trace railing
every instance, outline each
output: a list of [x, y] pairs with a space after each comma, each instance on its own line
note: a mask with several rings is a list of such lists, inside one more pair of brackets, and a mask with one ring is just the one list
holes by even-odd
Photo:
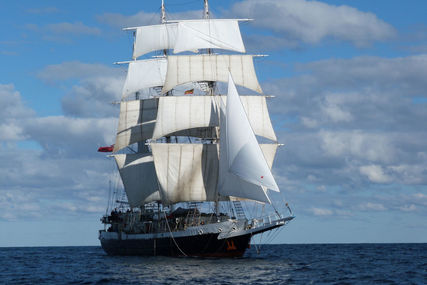
[[276, 214], [270, 214], [270, 215], [259, 218], [256, 218], [252, 219], [250, 224], [248, 225], [252, 228], [260, 227], [265, 225], [266, 224], [270, 224], [275, 221], [281, 218]]

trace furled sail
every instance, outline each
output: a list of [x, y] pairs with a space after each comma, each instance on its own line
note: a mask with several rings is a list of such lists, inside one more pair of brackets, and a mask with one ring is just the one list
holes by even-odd
[[120, 111], [119, 124], [114, 148], [114, 152], [119, 150], [134, 143], [151, 138], [154, 130], [157, 111], [158, 99], [154, 98], [153, 99], [126, 101], [122, 101], [120, 107]]
[[174, 53], [179, 53], [185, 51], [190, 51], [198, 49], [214, 48], [230, 50], [245, 53], [245, 48], [242, 39], [239, 27], [238, 20], [220, 19], [204, 19], [202, 20], [188, 20], [179, 22], [178, 27], [178, 31], [174, 48]]
[[205, 81], [218, 81], [227, 82], [229, 72], [231, 72], [236, 84], [237, 84], [262, 94], [262, 90], [258, 82], [253, 63], [253, 56], [249, 55], [219, 55], [206, 54], [202, 55], [194, 55], [168, 56], [168, 66], [165, 83], [162, 90], [164, 94], [176, 86], [179, 85], [190, 82]]
[[147, 88], [159, 86], [163, 86], [165, 79], [167, 68], [167, 60], [164, 58], [158, 58], [154, 59], [135, 61], [129, 63], [128, 71], [126, 79], [123, 90], [123, 99], [129, 95], [137, 92], [145, 88]]
[[144, 54], [157, 50], [174, 49], [174, 53], [204, 49], [213, 48], [231, 50], [244, 53], [245, 49], [238, 24], [238, 20], [228, 19], [202, 19], [200, 20], [190, 20], [178, 21], [174, 23], [136, 27], [133, 58], [135, 59]]
[[169, 144], [151, 143], [151, 147], [154, 159], [156, 172], [160, 186], [162, 201], [166, 204], [171, 204], [186, 201], [215, 201], [218, 169], [218, 156], [217, 145], [213, 144]]
[[160, 197], [158, 189], [158, 185], [152, 156], [148, 154], [117, 154], [119, 155], [114, 155], [123, 183], [128, 199], [129, 205], [132, 207], [137, 207], [153, 201], [159, 201]]
[[246, 181], [256, 185], [262, 186], [275, 191], [279, 191], [278, 187], [267, 162], [257, 141], [241, 102], [233, 81], [232, 75], [229, 73], [229, 80], [227, 100], [226, 111], [226, 149], [229, 171]]

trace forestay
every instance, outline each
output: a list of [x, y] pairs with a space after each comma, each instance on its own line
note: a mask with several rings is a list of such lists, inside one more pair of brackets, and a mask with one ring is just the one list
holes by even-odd
[[244, 53], [245, 50], [237, 20], [229, 19], [202, 19], [200, 20], [187, 20], [164, 24], [136, 27], [133, 57], [135, 59], [140, 56], [153, 51], [169, 49], [174, 49], [174, 53], [186, 51], [195, 51], [199, 49], [204, 49], [213, 48], [231, 50]]
[[153, 158], [151, 155], [145, 154], [117, 154], [119, 155], [114, 155], [123, 183], [128, 199], [129, 205], [132, 207], [138, 207], [151, 202], [160, 200], [160, 198], [154, 165]]
[[167, 62], [166, 58], [157, 58], [148, 60], [134, 61], [129, 63], [128, 71], [126, 79], [123, 90], [123, 99], [129, 95], [137, 92], [145, 88], [155, 87], [159, 86], [163, 86], [165, 79], [167, 68]]
[[120, 105], [120, 111], [119, 124], [114, 148], [114, 152], [119, 150], [134, 143], [151, 138], [155, 127], [155, 120], [157, 115], [158, 99], [152, 98], [154, 99], [126, 101], [122, 101]]
[[178, 85], [190, 82], [205, 81], [218, 81], [227, 82], [229, 73], [230, 71], [236, 84], [237, 84], [262, 94], [262, 90], [258, 82], [253, 63], [253, 56], [249, 55], [218, 55], [207, 54], [203, 55], [194, 55], [168, 56], [168, 65], [165, 83], [161, 93], [165, 93]]

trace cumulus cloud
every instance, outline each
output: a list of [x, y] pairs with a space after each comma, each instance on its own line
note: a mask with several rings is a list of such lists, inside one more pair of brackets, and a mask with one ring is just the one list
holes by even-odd
[[392, 181], [391, 177], [385, 174], [381, 166], [377, 165], [368, 165], [366, 166], [361, 166], [359, 169], [362, 174], [367, 176], [371, 182], [378, 183], [387, 183]]
[[86, 36], [97, 36], [101, 34], [101, 30], [96, 27], [92, 27], [88, 26], [81, 22], [75, 22], [73, 23], [69, 22], [62, 22], [58, 23], [54, 23], [45, 25], [29, 24], [25, 25], [27, 29], [34, 32], [39, 33], [43, 36], [43, 39], [52, 41], [61, 42], [67, 42], [71, 41], [73, 37]]
[[0, 113], [0, 140], [5, 142], [10, 141], [18, 141], [27, 138], [23, 130], [21, 122], [26, 119], [30, 117], [34, 116], [35, 112], [24, 104], [21, 97], [20, 93], [16, 91], [12, 84], [5, 85], [0, 83], [0, 106], [2, 107], [2, 111]]
[[367, 46], [377, 41], [384, 41], [393, 38], [396, 34], [395, 29], [372, 13], [364, 12], [352, 7], [344, 5], [339, 6], [327, 4], [319, 1], [297, 0], [278, 1], [270, 0], [244, 0], [233, 5], [229, 14], [235, 16], [245, 18], [249, 17], [255, 20], [252, 24], [255, 27], [270, 30], [274, 32], [275, 42], [280, 44], [281, 40], [284, 47], [289, 47], [293, 45], [297, 42], [301, 44], [316, 44], [326, 39], [330, 39], [349, 42], [359, 47]]
[[[275, 173], [278, 174], [282, 188], [286, 189], [288, 198], [301, 205], [309, 205], [315, 200], [317, 209], [329, 209], [334, 215], [343, 216], [347, 210], [355, 214], [363, 208], [363, 211], [376, 211], [384, 209], [391, 211], [416, 211], [427, 212], [424, 200], [411, 195], [416, 191], [423, 191], [423, 186], [427, 181], [427, 150], [425, 142], [427, 138], [427, 115], [425, 103], [414, 101], [414, 97], [425, 97], [427, 70], [427, 55], [418, 55], [398, 58], [364, 57], [357, 57], [349, 59], [328, 59], [294, 66], [298, 75], [264, 83], [263, 87], [266, 93], [276, 95], [270, 102], [270, 108], [279, 139], [286, 146], [279, 149]], [[375, 197], [369, 196], [370, 204], [366, 204], [366, 193], [379, 193]], [[319, 215], [319, 211], [303, 210], [304, 214]], [[407, 195], [392, 197], [400, 191], [408, 191]], [[384, 193], [386, 187], [394, 189], [389, 196]], [[330, 203], [338, 199], [343, 201], [342, 205]]]
[[[40, 117], [30, 108], [25, 105], [18, 91], [11, 85], [0, 85], [0, 105], [2, 109], [0, 116], [1, 122], [0, 127], [1, 139], [0, 160], [8, 163], [0, 163], [0, 205], [2, 212], [0, 219], [7, 220], [14, 220], [24, 218], [38, 218], [44, 216], [75, 214], [94, 213], [100, 214], [106, 203], [107, 182], [112, 169], [110, 164], [106, 162], [104, 156], [95, 152], [98, 146], [112, 144], [117, 123], [117, 117], [85, 118], [76, 118], [65, 116]], [[28, 149], [20, 147], [17, 143], [27, 142], [40, 146]], [[77, 212], [69, 208], [59, 206], [63, 201], [76, 207]]]
[[100, 117], [113, 116], [117, 115], [117, 106], [110, 104], [120, 99], [125, 76], [124, 68], [109, 67], [101, 64], [93, 64], [78, 62], [64, 62], [59, 64], [49, 65], [37, 72], [37, 77], [50, 84], [61, 83], [64, 81], [73, 80], [78, 82], [69, 89], [67, 94], [62, 99], [62, 107], [65, 114], [68, 115], [84, 117]]

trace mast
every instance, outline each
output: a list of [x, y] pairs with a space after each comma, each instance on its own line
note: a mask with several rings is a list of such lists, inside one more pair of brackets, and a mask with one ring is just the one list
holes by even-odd
[[165, 11], [164, 0], [162, 0], [161, 11], [161, 22], [163, 25], [166, 21], [166, 16]]
[[[208, 0], [204, 0], [204, 19], [208, 19], [210, 18], [209, 13], [209, 7]], [[215, 195], [215, 199], [214, 203], [215, 207], [215, 213], [218, 217], [219, 215], [219, 196], [218, 191]], [[208, 86], [208, 91], [210, 96], [213, 96], [214, 94], [214, 86], [215, 86], [213, 81], [209, 81], [207, 82]], [[210, 48], [207, 49], [207, 54], [211, 54], [212, 52]]]
[[208, 0], [204, 0], [204, 19], [209, 19], [209, 9]]

